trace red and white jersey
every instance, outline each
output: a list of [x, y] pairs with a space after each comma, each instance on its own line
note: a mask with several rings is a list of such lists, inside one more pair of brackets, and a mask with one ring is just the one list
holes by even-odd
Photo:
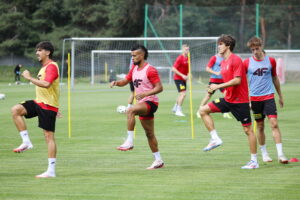
[[[138, 94], [146, 92], [153, 89], [154, 88], [154, 84], [160, 82], [160, 78], [156, 69], [148, 63], [144, 63], [146, 64], [141, 68], [138, 68], [137, 64], [133, 67], [131, 69], [127, 75], [126, 78], [127, 80], [132, 81], [135, 89], [136, 94]], [[158, 103], [159, 101], [158, 97], [155, 95], [149, 95], [151, 96], [147, 96], [137, 102], [139, 102], [150, 101]]]
[[227, 60], [223, 60], [221, 63], [221, 73], [224, 82], [228, 82], [236, 77], [240, 77], [242, 82], [238, 85], [232, 86], [225, 88], [225, 100], [230, 103], [248, 103], [249, 101], [249, 94], [245, 68], [243, 67], [243, 63], [240, 57], [232, 53]]

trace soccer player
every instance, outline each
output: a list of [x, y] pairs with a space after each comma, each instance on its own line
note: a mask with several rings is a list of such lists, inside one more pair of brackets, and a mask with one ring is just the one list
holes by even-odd
[[182, 111], [182, 105], [184, 101], [186, 94], [186, 82], [188, 78], [189, 69], [188, 66], [188, 60], [189, 46], [185, 44], [183, 44], [182, 47], [182, 54], [178, 56], [172, 68], [172, 70], [174, 73], [174, 81], [176, 86], [179, 93], [179, 94], [174, 105], [172, 110], [175, 114], [177, 116], [181, 116], [181, 117], [185, 116]]
[[[211, 57], [206, 67], [206, 71], [210, 73], [211, 73], [210, 78], [209, 84], [207, 85], [215, 84], [219, 84], [223, 83], [223, 79], [220, 70], [221, 72], [221, 67], [220, 65], [223, 60], [223, 58], [220, 53], [217, 54]], [[200, 104], [199, 108], [197, 112], [197, 117], [199, 118], [201, 117], [199, 113], [201, 106], [204, 106], [209, 100], [214, 93], [216, 91], [214, 91], [211, 93], [207, 92], [205, 96], [202, 100]], [[227, 113], [223, 113], [223, 117], [226, 118], [230, 118], [231, 120], [231, 116]], [[224, 90], [224, 88], [220, 88], [220, 91], [223, 92]]]
[[123, 151], [127, 151], [133, 149], [133, 138], [135, 123], [135, 115], [138, 115], [141, 123], [145, 131], [148, 141], [149, 146], [153, 154], [155, 159], [151, 166], [146, 169], [154, 169], [161, 168], [165, 165], [162, 159], [158, 147], [158, 143], [154, 131], [154, 114], [158, 107], [159, 100], [156, 94], [162, 92], [163, 88], [157, 70], [152, 66], [146, 62], [148, 55], [148, 51], [143, 45], [139, 45], [139, 44], [131, 48], [131, 53], [134, 66], [131, 69], [125, 78], [125, 79], [117, 81], [113, 81], [110, 83], [110, 87], [117, 86], [123, 86], [127, 84], [132, 81], [134, 86], [135, 92], [135, 97], [138, 102], [127, 110], [127, 128], [128, 128], [126, 141], [120, 146], [116, 149]]
[[20, 84], [20, 72], [22, 65], [23, 64], [20, 64], [16, 65], [16, 66], [14, 70], [15, 76], [15, 84]]
[[230, 111], [237, 120], [241, 122], [244, 131], [248, 137], [249, 147], [250, 147], [251, 159], [249, 163], [242, 167], [242, 169], [252, 169], [259, 168], [259, 165], [257, 161], [257, 150], [256, 137], [253, 132], [251, 124], [251, 120], [248, 89], [246, 74], [241, 58], [234, 54], [232, 52], [235, 46], [235, 40], [232, 36], [228, 35], [221, 35], [218, 39], [218, 48], [219, 52], [224, 59], [221, 63], [221, 74], [223, 78], [224, 83], [218, 84], [211, 84], [208, 89], [208, 92], [212, 92], [216, 90], [221, 88], [225, 88], [225, 94], [224, 98], [221, 98], [207, 104], [200, 109], [201, 117], [206, 127], [210, 133], [211, 137], [209, 144], [202, 150], [209, 151], [219, 146], [223, 143], [221, 139], [218, 135], [214, 125], [213, 119], [210, 115], [210, 113], [220, 112], [225, 113]]
[[276, 105], [274, 97], [274, 85], [279, 97], [279, 104], [282, 109], [284, 104], [280, 86], [280, 83], [276, 73], [276, 62], [273, 57], [265, 56], [263, 49], [263, 43], [261, 39], [257, 37], [253, 37], [248, 41], [247, 45], [252, 52], [252, 57], [248, 58], [244, 61], [244, 66], [247, 72], [250, 92], [251, 107], [253, 111], [254, 117], [256, 121], [258, 134], [257, 133], [258, 140], [262, 154], [263, 162], [272, 162], [272, 159], [270, 158], [266, 148], [265, 140], [264, 125], [265, 127], [264, 120], [267, 115], [269, 120], [274, 140], [276, 144], [278, 159], [280, 163], [287, 164], [288, 160], [283, 153], [281, 137], [281, 132], [278, 125]]
[[30, 140], [29, 135], [24, 118], [32, 118], [38, 116], [39, 122], [38, 126], [43, 129], [43, 131], [48, 148], [48, 169], [43, 173], [35, 177], [40, 178], [46, 178], [55, 177], [56, 153], [56, 144], [54, 135], [56, 118], [59, 104], [59, 69], [57, 63], [52, 60], [54, 49], [53, 45], [49, 41], [44, 41], [37, 44], [36, 51], [37, 58], [42, 66], [38, 74], [37, 78], [33, 78], [28, 70], [25, 70], [22, 74], [23, 77], [28, 80], [36, 86], [36, 99], [25, 101], [12, 107], [12, 117], [22, 139], [22, 144], [13, 150], [14, 152], [19, 153], [34, 148]]

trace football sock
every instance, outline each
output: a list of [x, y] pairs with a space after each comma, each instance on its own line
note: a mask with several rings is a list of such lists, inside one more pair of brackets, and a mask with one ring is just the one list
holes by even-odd
[[251, 154], [251, 160], [255, 161], [256, 163], [257, 161], [257, 154]]
[[179, 105], [177, 105], [177, 110], [182, 111], [182, 107]]
[[155, 160], [161, 160], [160, 152], [154, 152], [153, 154], [155, 158]]
[[127, 137], [127, 141], [131, 143], [133, 143], [133, 139], [134, 131], [127, 131], [128, 136]]
[[279, 156], [283, 155], [282, 144], [283, 143], [280, 143], [276, 144], [276, 145], [278, 156]]
[[266, 143], [265, 145], [261, 145], [260, 148], [261, 151], [263, 155], [267, 155], [268, 153], [266, 149]]
[[128, 104], [127, 107], [128, 108], [132, 107], [132, 104]]
[[31, 143], [28, 132], [27, 130], [23, 130], [25, 131], [20, 131], [20, 135], [22, 139], [22, 142], [28, 144], [30, 144]]
[[216, 130], [215, 129], [211, 131], [210, 134], [212, 139], [219, 139], [220, 141], [220, 137], [218, 135]]
[[56, 162], [56, 158], [48, 158], [48, 166], [47, 173], [51, 175], [55, 175], [55, 168]]

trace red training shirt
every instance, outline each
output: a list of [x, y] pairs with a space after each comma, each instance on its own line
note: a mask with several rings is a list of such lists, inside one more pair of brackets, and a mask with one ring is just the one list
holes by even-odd
[[243, 63], [241, 58], [236, 55], [232, 53], [227, 60], [223, 60], [221, 63], [221, 72], [223, 79], [224, 82], [227, 82], [231, 80], [236, 77], [240, 77], [242, 82], [238, 85], [233, 86], [225, 88], [225, 93], [224, 91], [225, 96], [224, 98], [227, 102], [232, 103], [248, 103], [249, 101], [249, 94], [246, 75], [245, 68], [243, 67]]
[[[178, 56], [173, 66], [181, 73], [185, 75], [187, 75], [189, 73], [188, 62], [188, 57], [186, 57], [182, 54]], [[183, 80], [185, 81], [181, 76], [176, 74], [175, 72], [174, 75], [174, 80]]]

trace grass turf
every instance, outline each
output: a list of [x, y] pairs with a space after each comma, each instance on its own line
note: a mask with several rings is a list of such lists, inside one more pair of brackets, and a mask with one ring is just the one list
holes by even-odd
[[[247, 140], [240, 124], [234, 119], [223, 119], [220, 114], [213, 114], [218, 132], [224, 142], [222, 146], [210, 152], [203, 152], [202, 148], [208, 144], [209, 136], [202, 122], [195, 117], [195, 139], [191, 140], [191, 133], [189, 116], [182, 118], [172, 115], [171, 110], [177, 94], [174, 86], [165, 85], [165, 90], [160, 95], [160, 104], [155, 120], [155, 128], [161, 154], [165, 162], [165, 168], [151, 171], [144, 169], [152, 163], [153, 158], [140, 124], [137, 119], [135, 146], [134, 151], [120, 152], [115, 149], [123, 140], [126, 136], [126, 116], [115, 112], [117, 105], [126, 105], [129, 87], [108, 89], [108, 85], [97, 85], [93, 86], [79, 85], [72, 93], [72, 137], [68, 139], [67, 104], [67, 91], [66, 86], [62, 86], [61, 102], [61, 111], [64, 117], [57, 120], [56, 138], [58, 147], [57, 162], [57, 177], [52, 179], [37, 179], [33, 177], [47, 169], [47, 151], [42, 132], [37, 126], [37, 119], [26, 120], [34, 149], [20, 154], [13, 153], [12, 149], [18, 146], [21, 141], [20, 137], [11, 119], [10, 112], [10, 107], [17, 103], [34, 97], [34, 85], [15, 85], [9, 86], [5, 83], [0, 83], [0, 92], [6, 94], [6, 99], [0, 101], [1, 132], [0, 137], [0, 200], [9, 200], [41, 199], [45, 200], [110, 199], [150, 200], [154, 199], [173, 200], [199, 199], [212, 200], [220, 199], [225, 200], [253, 200], [284, 199], [295, 200], [300, 198], [300, 178], [299, 174], [300, 163], [292, 163], [284, 165], [278, 163], [275, 145], [272, 139], [268, 121], [266, 125], [267, 146], [270, 156], [275, 160], [271, 163], [263, 163], [259, 152], [260, 168], [255, 170], [241, 170], [240, 167], [248, 162], [250, 158]], [[285, 105], [284, 109], [278, 108], [279, 116], [279, 123], [283, 136], [283, 146], [287, 157], [300, 157], [299, 142], [299, 105], [300, 93], [298, 84], [287, 84], [281, 87], [284, 93]], [[194, 114], [204, 93], [204, 85], [194, 85], [193, 90]], [[188, 114], [189, 97], [187, 97], [183, 109]], [[215, 97], [221, 94], [217, 92]]]

